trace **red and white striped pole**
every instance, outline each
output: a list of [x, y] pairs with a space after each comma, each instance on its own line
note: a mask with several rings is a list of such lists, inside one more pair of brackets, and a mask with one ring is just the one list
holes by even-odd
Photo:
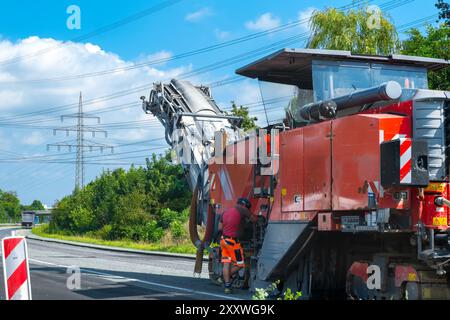
[[27, 245], [24, 237], [13, 237], [15, 236], [2, 239], [2, 256], [6, 297], [7, 300], [32, 300], [28, 260]]

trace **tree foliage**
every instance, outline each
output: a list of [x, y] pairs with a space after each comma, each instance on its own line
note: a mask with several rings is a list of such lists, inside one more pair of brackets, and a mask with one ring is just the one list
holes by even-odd
[[314, 12], [310, 20], [311, 36], [308, 43], [308, 48], [312, 48], [336, 50], [347, 50], [358, 54], [381, 55], [388, 55], [397, 51], [400, 46], [399, 38], [396, 29], [389, 16], [381, 11], [377, 12], [373, 12], [365, 7], [358, 7], [358, 8], [345, 11], [334, 8]]
[[[373, 14], [368, 8], [361, 7], [347, 11], [331, 8], [324, 11], [316, 11], [312, 16], [310, 21], [312, 33], [308, 44], [308, 48], [315, 48], [352, 51], [354, 53], [376, 55], [387, 55], [398, 52], [407, 55], [437, 58], [450, 60], [450, 6], [445, 0], [438, 0], [436, 6], [440, 11], [439, 19], [444, 22], [436, 27], [428, 25], [424, 35], [416, 28], [407, 31], [408, 38], [400, 43], [396, 29], [388, 15], [380, 12], [379, 28], [370, 28], [368, 22]], [[450, 90], [450, 69], [429, 73], [429, 88], [437, 90]]]
[[247, 132], [253, 130], [257, 128], [256, 121], [259, 119], [255, 117], [251, 117], [249, 114], [249, 107], [239, 106], [233, 101], [232, 102], [232, 109], [230, 113], [231, 115], [236, 116], [243, 118], [243, 121], [241, 127], [243, 130]]
[[21, 221], [21, 215], [22, 211], [37, 210], [43, 210], [45, 209], [42, 203], [38, 200], [34, 200], [31, 205], [21, 205], [19, 198], [15, 192], [8, 192], [0, 190], [0, 223], [16, 223]]
[[182, 236], [183, 232], [178, 229], [189, 219], [186, 208], [190, 205], [191, 195], [181, 166], [175, 166], [170, 161], [170, 154], [163, 156], [152, 155], [152, 159], [148, 159], [146, 167], [132, 167], [127, 171], [120, 169], [113, 171], [105, 171], [95, 180], [81, 190], [77, 190], [71, 195], [64, 198], [58, 202], [53, 212], [53, 217], [49, 229], [54, 232], [63, 232], [71, 234], [88, 234], [108, 240], [127, 239], [138, 241], [147, 241], [152, 242], [159, 241], [165, 233], [173, 228], [177, 236]]
[[0, 222], [16, 222], [20, 221], [21, 217], [21, 208], [20, 201], [17, 196], [16, 192], [7, 192], [0, 190]]
[[[402, 54], [409, 55], [427, 57], [445, 59], [450, 60], [450, 25], [442, 24], [436, 27], [429, 25], [426, 28], [425, 34], [422, 34], [419, 30], [415, 28], [408, 31], [408, 39], [403, 42]], [[450, 70], [448, 69], [436, 72], [429, 72], [429, 85], [430, 89], [439, 90], [450, 90]]]
[[447, 25], [448, 26], [450, 26], [450, 4], [443, 0], [438, 0], [436, 6], [440, 12], [439, 13], [439, 19], [443, 20]]
[[22, 211], [42, 210], [45, 210], [45, 208], [41, 201], [39, 200], [34, 200], [31, 205], [22, 205]]

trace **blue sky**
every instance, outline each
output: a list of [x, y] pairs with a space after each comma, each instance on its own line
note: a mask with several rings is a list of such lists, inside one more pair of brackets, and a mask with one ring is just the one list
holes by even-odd
[[[76, 106], [56, 109], [52, 112], [28, 116], [24, 114], [77, 102], [80, 90], [86, 100], [173, 77], [178, 75], [307, 31], [307, 26], [303, 25], [230, 47], [123, 73], [91, 78], [30, 83], [23, 80], [57, 78], [128, 66], [144, 61], [172, 56], [237, 38], [304, 18], [314, 9], [322, 9], [327, 6], [344, 6], [352, 1], [294, 0], [250, 0], [242, 1], [184, 0], [160, 11], [103, 33], [69, 45], [62, 44], [163, 2], [143, 0], [124, 1], [50, 0], [31, 1], [15, 0], [2, 3], [0, 9], [0, 98], [0, 159], [9, 161], [0, 162], [0, 189], [17, 191], [23, 203], [38, 199], [49, 205], [73, 190], [75, 167], [69, 161], [75, 157], [66, 150], [47, 150], [46, 144], [76, 138], [73, 134], [67, 138], [63, 132], [54, 137], [51, 128], [72, 125], [69, 121], [61, 124], [59, 115], [76, 112]], [[109, 133], [108, 139], [96, 139], [100, 142], [116, 146], [115, 155], [103, 156], [98, 151], [88, 155], [90, 162], [98, 162], [87, 166], [86, 180], [91, 180], [104, 169], [122, 166], [106, 164], [111, 162], [130, 163], [142, 163], [146, 155], [163, 150], [164, 140], [147, 141], [163, 137], [162, 129], [151, 117], [145, 116], [140, 108], [139, 97], [149, 92], [148, 88], [120, 98], [86, 105], [87, 111], [98, 112]], [[244, 104], [260, 101], [258, 85], [250, 79], [214, 89], [213, 94], [220, 106], [227, 107], [231, 99]], [[399, 26], [436, 13], [433, 0], [401, 1], [396, 4], [404, 4], [389, 11], [395, 24]], [[234, 76], [234, 70], [252, 60], [247, 60], [189, 78], [196, 83], [210, 83]], [[81, 30], [68, 30], [66, 8], [71, 5], [78, 5], [81, 10]], [[29, 54], [50, 47], [55, 50], [29, 58]], [[373, 0], [373, 4], [381, 5], [393, 1], [385, 0]], [[304, 47], [303, 41], [290, 47]], [[24, 58], [11, 63], [16, 56]], [[113, 111], [105, 112], [109, 107]]]

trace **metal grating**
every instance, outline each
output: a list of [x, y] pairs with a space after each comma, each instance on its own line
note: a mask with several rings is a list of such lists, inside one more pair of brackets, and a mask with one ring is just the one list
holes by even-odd
[[427, 141], [429, 149], [429, 176], [431, 181], [444, 181], [446, 176], [445, 159], [445, 144], [444, 105], [445, 101], [440, 99], [428, 99], [426, 100], [422, 100], [414, 101], [413, 123], [414, 131], [414, 139]]

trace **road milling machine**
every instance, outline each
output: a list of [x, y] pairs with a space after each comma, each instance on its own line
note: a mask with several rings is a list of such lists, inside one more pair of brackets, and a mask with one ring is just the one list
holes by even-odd
[[[257, 223], [247, 225], [243, 243], [246, 261], [245, 276], [233, 284], [238, 287], [263, 288], [279, 279], [279, 290], [301, 291], [304, 299], [450, 299], [450, 222], [449, 218], [450, 112], [450, 91], [429, 91], [428, 72], [442, 70], [450, 66], [447, 60], [398, 55], [384, 56], [357, 55], [350, 52], [308, 49], [284, 49], [237, 70], [238, 75], [259, 80], [263, 105], [259, 125], [264, 128], [248, 134], [241, 129], [242, 120], [221, 110], [214, 101], [208, 87], [197, 87], [186, 81], [172, 80], [169, 84], [157, 83], [151, 92], [149, 100], [142, 98], [144, 111], [157, 117], [164, 127], [175, 160], [183, 166], [193, 193], [190, 222], [191, 237], [199, 252], [196, 272], [200, 271], [203, 251], [208, 249], [210, 279], [216, 282], [221, 276], [220, 249], [217, 245], [219, 216], [242, 196], [251, 200], [253, 214], [259, 218]], [[197, 229], [201, 224], [205, 227], [200, 237]]]

